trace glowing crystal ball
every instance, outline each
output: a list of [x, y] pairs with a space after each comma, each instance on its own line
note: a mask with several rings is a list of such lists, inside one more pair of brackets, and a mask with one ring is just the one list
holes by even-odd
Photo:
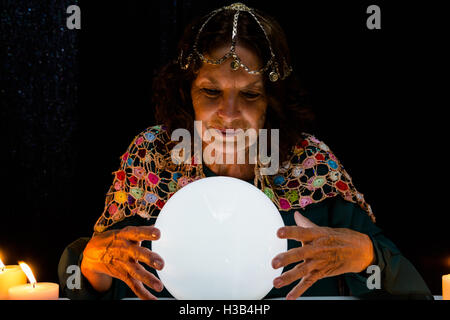
[[161, 231], [160, 239], [152, 242], [152, 250], [161, 255], [165, 262], [163, 270], [157, 272], [166, 289], [177, 299], [207, 300], [226, 299], [262, 299], [273, 288], [273, 279], [281, 274], [282, 268], [276, 270], [272, 268], [271, 261], [277, 254], [287, 251], [287, 240], [278, 238], [275, 232], [284, 225], [280, 214], [273, 202], [259, 189], [245, 181], [230, 177], [219, 176], [205, 178], [192, 182], [175, 193], [165, 204], [154, 225]]

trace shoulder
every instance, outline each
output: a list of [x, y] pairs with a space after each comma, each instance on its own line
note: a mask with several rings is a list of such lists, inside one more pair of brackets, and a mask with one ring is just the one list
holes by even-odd
[[327, 165], [330, 170], [338, 170], [342, 167], [337, 158], [326, 143], [312, 135], [307, 133], [302, 133], [302, 138], [291, 148], [291, 152], [288, 161], [284, 163], [282, 168], [289, 168], [296, 165], [301, 165], [305, 169], [315, 168], [318, 169], [320, 165]]
[[342, 164], [327, 144], [312, 134], [303, 133], [302, 138], [292, 147], [287, 161], [283, 162], [278, 173], [270, 179], [273, 192], [277, 197], [278, 206], [281, 211], [288, 211], [292, 209], [302, 209], [314, 203], [318, 203], [328, 198], [340, 196], [345, 200], [359, 204], [374, 219], [370, 206], [365, 202], [363, 194], [358, 191], [353, 184], [352, 179]]
[[94, 230], [97, 232], [102, 232], [113, 225], [136, 214], [148, 219], [155, 207], [162, 207], [162, 200], [167, 194], [159, 195], [161, 178], [161, 172], [165, 172], [170, 166], [170, 152], [168, 151], [170, 140], [167, 129], [164, 125], [155, 125], [145, 129], [133, 138], [128, 148], [120, 157], [121, 164], [118, 170], [113, 172], [113, 182], [106, 195], [105, 203], [105, 207], [102, 215], [96, 223]]
[[167, 127], [163, 124], [157, 124], [159, 125], [154, 125], [147, 128], [134, 137], [125, 153], [121, 155], [121, 159], [122, 167], [124, 167], [136, 165], [142, 162], [149, 162], [153, 160], [157, 161], [159, 167], [167, 165], [172, 166], [171, 160], [171, 151], [177, 143], [177, 141], [172, 141]]
[[326, 176], [328, 173], [339, 172], [343, 167], [337, 158], [325, 142], [308, 133], [302, 133], [302, 138], [292, 147], [287, 161], [283, 162], [279, 171], [279, 174], [296, 178], [304, 175], [309, 172], [321, 176]]
[[134, 156], [136, 157], [143, 158], [147, 155], [147, 152], [154, 153], [165, 154], [167, 151], [167, 145], [170, 141], [170, 138], [168, 134], [167, 129], [168, 128], [161, 124], [149, 127], [142, 131], [137, 135], [133, 139], [124, 155], [121, 157], [123, 161], [125, 158], [129, 159]]

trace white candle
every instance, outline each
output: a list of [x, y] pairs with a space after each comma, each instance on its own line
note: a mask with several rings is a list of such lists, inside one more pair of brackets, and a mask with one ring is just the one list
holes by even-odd
[[450, 300], [450, 274], [442, 276], [442, 299], [445, 300]]
[[23, 271], [29, 279], [30, 283], [16, 286], [9, 288], [8, 292], [9, 294], [9, 299], [14, 300], [57, 300], [59, 297], [59, 285], [55, 283], [44, 282], [38, 283], [35, 278], [30, 268], [26, 263], [20, 262], [19, 264]]
[[26, 275], [22, 270], [19, 265], [4, 265], [0, 258], [0, 300], [7, 300], [9, 297], [8, 291], [10, 287], [16, 286], [21, 284], [25, 284], [27, 281]]
[[31, 283], [12, 287], [9, 290], [9, 299], [12, 300], [57, 300], [59, 296], [59, 285], [55, 283], [43, 282], [32, 284]]

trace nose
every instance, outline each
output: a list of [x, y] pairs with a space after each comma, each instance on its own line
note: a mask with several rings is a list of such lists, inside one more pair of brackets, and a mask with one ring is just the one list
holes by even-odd
[[222, 99], [219, 107], [218, 114], [223, 120], [232, 122], [231, 121], [239, 117], [240, 115], [240, 109], [238, 103], [237, 97], [235, 97], [231, 95], [227, 96], [226, 96]]

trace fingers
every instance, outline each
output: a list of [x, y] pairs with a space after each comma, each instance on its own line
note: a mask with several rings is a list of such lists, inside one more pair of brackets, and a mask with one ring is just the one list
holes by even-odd
[[286, 297], [287, 300], [294, 300], [301, 296], [305, 291], [313, 285], [316, 281], [320, 279], [317, 272], [311, 272], [311, 273], [304, 277], [302, 279], [288, 294]]
[[292, 269], [284, 273], [279, 277], [275, 278], [273, 283], [275, 288], [279, 288], [287, 285], [301, 278], [300, 282], [290, 291], [286, 297], [286, 299], [291, 300], [296, 299], [300, 296], [318, 280], [321, 278], [321, 272], [314, 267], [313, 263], [304, 262], [298, 265]]
[[[152, 299], [156, 299], [156, 297], [149, 292], [143, 285], [144, 282], [149, 287], [154, 289], [155, 291], [160, 292], [163, 288], [161, 281], [148, 271], [135, 260], [131, 259], [128, 253], [124, 253], [122, 247], [121, 250], [117, 248], [110, 248], [111, 251], [115, 251], [115, 253], [107, 265], [105, 265], [110, 276], [117, 278], [125, 282], [136, 295], [138, 297], [145, 300]], [[139, 247], [135, 246], [136, 248], [147, 249]], [[150, 252], [152, 251], [146, 249]], [[120, 254], [118, 254], [120, 250]]]
[[302, 215], [297, 211], [295, 211], [294, 216], [295, 221], [297, 225], [301, 227], [308, 228], [318, 227], [318, 226]]
[[[120, 230], [115, 230], [107, 231], [93, 238], [97, 241], [92, 243], [91, 253], [92, 250], [91, 258], [96, 264], [96, 270], [110, 276], [124, 281], [137, 296], [142, 299], [157, 299], [144, 286], [144, 284], [158, 292], [162, 290], [163, 286], [161, 282], [157, 277], [146, 270], [139, 262], [144, 263], [150, 267], [159, 270], [163, 269], [164, 261], [160, 256], [149, 249], [140, 245], [142, 241], [147, 240], [151, 241], [159, 239], [160, 233], [158, 229], [152, 226], [146, 226], [142, 227], [127, 227]], [[89, 256], [86, 254], [83, 260]]]
[[154, 300], [158, 299], [147, 290], [145, 288], [141, 282], [131, 277], [126, 270], [125, 263], [119, 260], [113, 259], [110, 264], [104, 267], [108, 270], [108, 274], [113, 277], [121, 280], [126, 283], [129, 288], [135, 293], [138, 298], [145, 300]]
[[304, 242], [308, 242], [313, 240], [321, 236], [323, 234], [322, 233], [319, 228], [306, 228], [298, 226], [286, 226], [279, 229], [278, 228], [277, 235], [278, 237], [284, 239], [291, 239]]
[[[129, 287], [137, 294], [149, 297], [148, 294], [152, 296], [144, 287], [134, 282], [144, 283], [144, 284], [158, 292], [162, 291], [164, 286], [160, 280], [154, 275], [146, 270], [143, 266], [138, 263], [128, 263], [118, 260], [113, 261], [125, 271], [130, 279], [128, 279], [132, 287]], [[133, 288], [136, 290], [135, 292]]]
[[161, 256], [147, 248], [136, 245], [123, 240], [121, 241], [117, 241], [115, 246], [110, 247], [110, 255], [124, 262], [133, 261], [139, 261], [144, 263], [150, 267], [155, 269], [160, 270], [164, 267], [164, 261]]
[[157, 300], [157, 298], [147, 290], [145, 288], [141, 282], [131, 278], [130, 278], [125, 282], [136, 295], [136, 296], [142, 300]]
[[153, 226], [143, 226], [139, 227], [135, 226], [129, 226], [119, 230], [117, 236], [119, 239], [123, 239], [131, 241], [140, 242], [146, 240], [151, 241], [156, 240], [160, 238], [160, 233], [159, 229], [158, 229]]
[[145, 288], [142, 282], [132, 278], [131, 276], [127, 275], [128, 276], [124, 279], [120, 279], [125, 282], [130, 289], [136, 294], [136, 296], [142, 300], [157, 300], [157, 298], [146, 289]]
[[288, 271], [285, 272], [278, 277], [274, 279], [273, 284], [275, 288], [280, 288], [289, 284], [297, 280], [306, 276], [310, 271], [311, 267], [311, 263], [305, 262], [299, 264], [292, 269]]
[[276, 256], [272, 261], [272, 265], [274, 269], [277, 269], [288, 265], [297, 262], [311, 258], [315, 256], [320, 250], [320, 248], [315, 247], [307, 245], [300, 247], [291, 249], [286, 252], [281, 253]]

